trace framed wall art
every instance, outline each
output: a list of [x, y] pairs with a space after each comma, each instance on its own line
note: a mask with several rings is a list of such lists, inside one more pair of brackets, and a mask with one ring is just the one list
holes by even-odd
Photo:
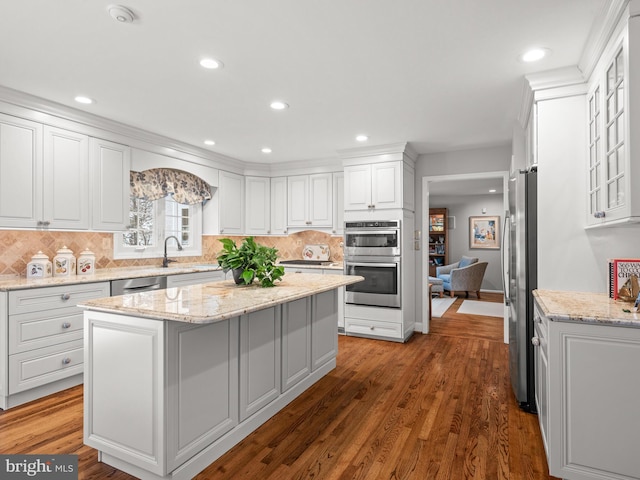
[[500, 249], [500, 216], [473, 216], [469, 218], [469, 227], [470, 249]]

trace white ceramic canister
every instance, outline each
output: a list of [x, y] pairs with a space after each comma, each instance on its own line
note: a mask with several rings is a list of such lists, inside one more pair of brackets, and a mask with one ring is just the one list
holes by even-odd
[[81, 252], [77, 260], [77, 275], [91, 275], [95, 273], [95, 254], [87, 248]]
[[32, 256], [31, 260], [27, 266], [27, 278], [47, 278], [52, 276], [52, 263], [49, 259], [48, 256], [41, 251], [38, 251], [38, 253]]
[[57, 254], [54, 258], [53, 263], [53, 267], [54, 277], [60, 277], [71, 276], [76, 274], [76, 257], [74, 256], [72, 251], [65, 246], [57, 251]]

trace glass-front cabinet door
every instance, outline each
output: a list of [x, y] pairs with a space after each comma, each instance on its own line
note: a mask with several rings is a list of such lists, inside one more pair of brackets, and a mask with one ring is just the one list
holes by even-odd
[[640, 159], [636, 145], [640, 140], [640, 122], [633, 123], [634, 116], [640, 112], [640, 18], [632, 17], [622, 21], [627, 23], [612, 40], [606, 48], [591, 76], [587, 102], [588, 131], [587, 174], [586, 181], [587, 191], [586, 214], [587, 226], [611, 226], [640, 221], [640, 193], [634, 183], [639, 180], [636, 170], [640, 169]]

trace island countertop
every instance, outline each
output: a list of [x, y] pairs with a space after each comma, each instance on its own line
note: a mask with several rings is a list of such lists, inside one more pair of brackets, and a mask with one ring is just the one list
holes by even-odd
[[212, 323], [288, 302], [362, 281], [364, 277], [358, 276], [326, 275], [315, 274], [284, 275], [282, 281], [276, 282], [276, 287], [262, 288], [258, 284], [246, 285], [236, 285], [232, 280], [228, 280], [160, 290], [136, 293], [87, 301], [78, 306], [91, 310], [135, 316], [144, 318], [192, 323]]
[[610, 299], [607, 294], [548, 290], [534, 290], [533, 295], [541, 309], [543, 314], [552, 321], [596, 324], [640, 328], [640, 312], [633, 312], [633, 303]]

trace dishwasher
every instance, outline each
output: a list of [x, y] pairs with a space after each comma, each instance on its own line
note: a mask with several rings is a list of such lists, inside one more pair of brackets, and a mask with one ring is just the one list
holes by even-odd
[[153, 277], [144, 277], [111, 281], [111, 296], [115, 296], [134, 293], [163, 289], [167, 287], [167, 276], [155, 276]]

